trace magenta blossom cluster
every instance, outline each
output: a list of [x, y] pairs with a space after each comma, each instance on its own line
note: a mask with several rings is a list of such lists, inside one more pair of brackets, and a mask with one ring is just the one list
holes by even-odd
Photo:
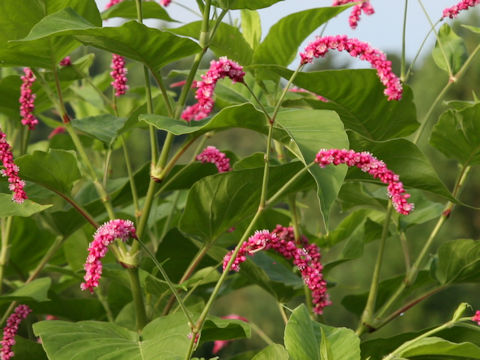
[[371, 175], [376, 179], [378, 179], [387, 185], [388, 194], [391, 198], [394, 207], [397, 212], [404, 215], [408, 215], [414, 208], [414, 203], [408, 203], [411, 194], [406, 193], [401, 182], [399, 180], [399, 176], [387, 168], [384, 162], [379, 160], [368, 152], [356, 152], [352, 150], [338, 149], [322, 149], [317, 153], [315, 161], [322, 168], [328, 165], [334, 165], [345, 164], [350, 167], [354, 166]]
[[227, 172], [232, 170], [230, 166], [230, 159], [226, 155], [226, 154], [220, 151], [214, 146], [207, 146], [200, 154], [196, 156], [196, 160], [200, 161], [203, 163], [211, 163], [215, 164], [217, 168], [219, 173]]
[[225, 57], [221, 57], [218, 61], [212, 60], [210, 64], [210, 67], [206, 74], [201, 76], [202, 81], [194, 81], [193, 87], [197, 88], [195, 97], [198, 102], [192, 106], [187, 107], [182, 114], [182, 118], [187, 121], [195, 120], [197, 121], [203, 119], [208, 116], [213, 109], [214, 103], [213, 94], [217, 81], [226, 77], [230, 78], [233, 83], [238, 82], [242, 82], [245, 74], [241, 65]]
[[3, 338], [1, 342], [2, 347], [0, 351], [0, 356], [1, 360], [9, 360], [14, 356], [14, 352], [12, 350], [13, 345], [15, 345], [15, 335], [17, 334], [20, 323], [28, 316], [31, 310], [27, 305], [20, 305], [15, 308], [14, 312], [10, 315], [6, 322], [6, 325], [3, 331]]
[[[312, 293], [312, 302], [314, 306], [314, 312], [318, 314], [322, 314], [325, 307], [331, 304], [327, 292], [327, 284], [323, 277], [323, 267], [320, 261], [321, 255], [318, 247], [314, 244], [310, 244], [306, 238], [302, 237], [301, 241], [303, 246], [302, 248], [297, 247], [295, 240], [294, 232], [292, 227], [285, 227], [278, 225], [271, 233], [267, 230], [258, 231], [245, 242], [242, 244], [237, 256], [234, 260], [231, 269], [235, 271], [239, 271], [239, 265], [245, 261], [247, 255], [252, 256], [258, 251], [272, 249], [287, 259], [293, 259], [293, 262], [299, 270], [305, 283]], [[232, 256], [233, 250], [224, 257], [223, 269], [225, 269]]]
[[59, 64], [61, 66], [71, 66], [72, 64], [70, 56], [67, 56], [61, 60]]
[[300, 93], [305, 93], [310, 94], [316, 97], [317, 99], [318, 100], [324, 102], [329, 102], [327, 101], [329, 100], [322, 96], [309, 91], [302, 88], [299, 88], [294, 86], [288, 90], [289, 92]]
[[112, 55], [111, 71], [110, 74], [114, 81], [111, 84], [115, 90], [115, 96], [120, 96], [125, 94], [128, 87], [126, 84], [127, 80], [126, 73], [127, 75], [127, 70], [125, 66], [125, 60], [122, 56], [115, 54]]
[[477, 323], [480, 327], [480, 310], [477, 310], [475, 314], [472, 318], [471, 320], [475, 322], [477, 322]]
[[0, 131], [0, 159], [2, 163], [4, 168], [1, 172], [2, 175], [7, 177], [9, 184], [9, 188], [13, 193], [12, 200], [18, 203], [22, 203], [28, 197], [23, 189], [26, 183], [18, 177], [19, 167], [14, 163], [11, 148], [6, 139], [6, 134]]
[[172, 0], [160, 0], [160, 4], [166, 7], [169, 6]]
[[311, 63], [314, 58], [322, 57], [331, 49], [335, 49], [339, 51], [347, 51], [353, 57], [357, 57], [370, 63], [377, 71], [378, 76], [386, 88], [384, 92], [388, 97], [388, 100], [400, 100], [402, 96], [403, 90], [399, 79], [395, 75], [392, 70], [391, 63], [386, 57], [384, 53], [376, 49], [372, 48], [369, 44], [354, 38], [349, 38], [345, 35], [334, 36], [318, 37], [305, 48], [304, 52], [300, 53], [302, 64]]
[[32, 85], [36, 79], [31, 69], [29, 68], [24, 68], [24, 76], [21, 77], [22, 81], [21, 90], [21, 94], [19, 99], [20, 105], [20, 114], [22, 117], [21, 121], [23, 125], [28, 126], [30, 130], [34, 129], [38, 123], [37, 118], [33, 114], [34, 106], [34, 102], [36, 95], [32, 93]]
[[[349, 24], [352, 29], [356, 29], [361, 16], [362, 11], [367, 15], [371, 15], [375, 13], [374, 9], [371, 5], [369, 0], [364, 0], [354, 6], [349, 17]], [[335, 0], [331, 6], [338, 6], [346, 4], [355, 2], [359, 2], [359, 0]]]
[[130, 238], [136, 238], [136, 230], [132, 221], [120, 219], [115, 219], [107, 222], [98, 228], [94, 235], [94, 240], [89, 245], [88, 251], [89, 253], [84, 266], [86, 273], [84, 277], [85, 282], [81, 283], [81, 290], [89, 290], [92, 294], [94, 289], [99, 285], [99, 279], [101, 278], [102, 270], [102, 264], [101, 260], [106, 254], [109, 245], [117, 239], [119, 239], [125, 242]]
[[[230, 341], [228, 340], [216, 340], [215, 342], [214, 340], [214, 345], [212, 350], [212, 354], [216, 354], [227, 345]], [[248, 323], [248, 321], [246, 318], [236, 314], [229, 314], [231, 315], [222, 316], [222, 319], [240, 320]]]
[[479, 4], [480, 4], [480, 0], [462, 0], [457, 4], [449, 8], [444, 9], [442, 18], [444, 18], [448, 17], [453, 19], [454, 18], [458, 15], [460, 11], [467, 10], [471, 7], [475, 6]]

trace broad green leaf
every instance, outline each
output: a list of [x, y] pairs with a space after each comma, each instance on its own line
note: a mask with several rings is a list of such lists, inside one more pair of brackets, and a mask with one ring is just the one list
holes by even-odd
[[73, 127], [88, 134], [93, 136], [107, 145], [111, 145], [118, 135], [120, 130], [122, 129], [127, 119], [125, 118], [119, 118], [115, 116], [108, 114], [103, 115], [95, 116], [80, 119], [76, 119], [72, 120]]
[[[405, 139], [399, 139], [384, 141], [371, 141], [351, 132], [349, 138], [350, 138], [351, 148], [357, 151], [369, 151], [380, 160], [384, 161], [388, 168], [400, 176], [400, 181], [408, 188], [413, 188], [426, 191], [443, 197], [451, 201], [456, 202], [444, 184], [439, 178], [435, 170], [428, 159], [415, 144]], [[366, 174], [357, 168], [350, 168], [346, 178], [350, 180], [360, 180], [370, 182], [377, 182], [368, 174]], [[415, 202], [414, 197], [411, 201]]]
[[0, 217], [17, 216], [25, 217], [29, 217], [34, 214], [42, 211], [52, 206], [53, 205], [42, 205], [27, 199], [21, 204], [12, 201], [12, 197], [10, 194], [6, 194], [0, 193]]
[[251, 332], [250, 325], [242, 320], [226, 319], [211, 316], [207, 318], [207, 319], [202, 330], [201, 342], [205, 342], [217, 340], [230, 340], [242, 338], [248, 338], [251, 336]]
[[443, 284], [469, 282], [477, 282], [480, 278], [480, 242], [478, 241], [467, 239], [459, 239], [457, 240], [449, 241], [442, 244], [438, 250], [438, 260], [436, 263], [435, 277]]
[[241, 12], [241, 22], [242, 32], [245, 39], [254, 51], [260, 42], [262, 33], [260, 17], [257, 11], [244, 9]]
[[438, 32], [437, 42], [432, 53], [433, 58], [437, 66], [441, 69], [449, 72], [449, 67], [454, 75], [458, 72], [468, 57], [466, 48], [463, 39], [456, 34], [448, 24], [444, 24]]
[[480, 103], [465, 108], [459, 111], [451, 110], [444, 112], [435, 126], [432, 132], [430, 140], [430, 144], [439, 150], [447, 157], [455, 159], [465, 166], [476, 165], [480, 164]]
[[387, 203], [386, 199], [379, 198], [374, 196], [371, 192], [367, 191], [366, 187], [361, 183], [355, 182], [351, 183], [347, 182], [343, 184], [338, 196], [339, 200], [341, 206], [343, 211], [349, 210], [360, 207], [362, 208], [366, 207], [371, 208], [382, 211], [386, 209]]
[[219, 6], [225, 9], [248, 9], [252, 10], [265, 8], [270, 6], [276, 3], [285, 0], [255, 0], [254, 2], [250, 0], [216, 0], [213, 5]]
[[325, 325], [321, 323], [315, 323], [317, 338], [319, 338], [319, 328], [323, 334], [324, 333], [328, 342], [331, 356], [327, 360], [360, 360], [360, 339], [353, 330], [342, 327], [333, 327]]
[[187, 321], [182, 313], [178, 313], [155, 319], [144, 328], [140, 337], [136, 332], [131, 331], [112, 323], [93, 321], [85, 321], [74, 323], [59, 320], [38, 322], [33, 325], [35, 335], [40, 337], [45, 350], [50, 360], [71, 360], [72, 358], [114, 360], [146, 360], [183, 359], [187, 351], [190, 340], [187, 336], [190, 332]]
[[[125, 0], [117, 4], [102, 12], [102, 19], [105, 20], [117, 17], [131, 19], [137, 19], [138, 15], [137, 16], [136, 0]], [[166, 10], [162, 6], [156, 2], [152, 1], [142, 1], [142, 14], [145, 19], [151, 18], [158, 19], [166, 21], [174, 21], [168, 14]]]
[[[296, 110], [285, 111], [278, 114], [277, 119], [278, 123], [286, 130], [300, 151], [300, 154], [296, 153], [297, 157], [306, 164], [313, 162], [317, 154], [320, 149], [339, 148], [348, 148], [348, 139], [342, 124], [337, 114], [332, 111], [314, 110], [294, 109]], [[309, 169], [317, 184], [317, 193], [322, 213], [326, 223], [328, 223], [330, 208], [335, 200], [342, 184], [346, 173], [346, 167], [337, 167], [321, 168], [315, 165]]]
[[47, 152], [36, 151], [32, 154], [25, 155], [15, 160], [20, 169], [20, 175], [22, 179], [34, 182], [47, 188], [52, 191], [69, 194], [74, 181], [80, 178], [80, 172], [77, 166], [77, 162], [75, 154], [68, 151], [51, 149]]
[[31, 340], [28, 340], [20, 336], [15, 336], [15, 344], [12, 349], [14, 353], [15, 360], [33, 360], [31, 359], [40, 360], [48, 360], [47, 356], [44, 351], [41, 344], [38, 343]]
[[[74, 321], [78, 321], [86, 319], [96, 319], [105, 318], [105, 310], [99, 301], [94, 298], [57, 298], [56, 300], [38, 303], [32, 306], [35, 314], [49, 314]], [[79, 279], [76, 286], [79, 286], [81, 279]]]
[[20, 287], [11, 293], [0, 296], [0, 301], [4, 302], [9, 301], [27, 302], [34, 301], [39, 302], [48, 300], [48, 291], [51, 285], [51, 278], [39, 278], [31, 282]]
[[480, 359], [480, 347], [471, 343], [453, 343], [437, 337], [427, 337], [414, 342], [403, 351], [398, 354], [407, 358], [418, 356], [447, 356], [459, 358], [464, 358], [469, 360], [476, 359]]
[[[217, 29], [214, 37], [210, 43], [210, 47], [217, 57], [226, 56], [230, 59], [236, 61], [242, 65], [248, 65], [251, 63], [253, 52], [251, 47], [237, 28], [228, 24], [221, 22]], [[172, 32], [179, 35], [188, 36], [199, 40], [199, 36], [201, 33], [201, 21], [200, 21], [190, 23], [179, 28], [171, 29], [169, 30]]]
[[350, 7], [350, 5], [344, 6], [330, 7], [310, 9], [291, 14], [283, 18], [273, 25], [265, 38], [255, 51], [254, 56], [254, 63], [259, 64], [276, 64], [286, 66], [291, 63], [299, 52], [299, 47], [306, 37], [323, 24]]
[[[419, 125], [416, 119], [416, 110], [413, 100], [412, 92], [408, 86], [404, 85], [404, 93], [401, 101], [388, 101], [384, 93], [384, 87], [374, 70], [360, 69], [346, 70], [303, 72], [298, 73], [294, 81], [295, 85], [327, 98], [330, 102], [324, 102], [316, 100], [305, 100], [312, 108], [319, 109], [333, 110], [338, 113], [347, 130], [353, 130], [372, 140], [384, 140], [406, 136], [413, 133]], [[285, 68], [272, 65], [251, 66], [252, 69], [267, 70], [286, 79], [290, 78], [293, 72]]]
[[353, 212], [346, 217], [330, 232], [320, 239], [320, 243], [319, 245], [323, 248], [329, 248], [347, 239], [362, 225], [363, 225], [367, 217], [368, 210], [362, 209]]
[[271, 359], [280, 360], [289, 360], [289, 355], [287, 351], [282, 345], [278, 344], [273, 344], [268, 346], [264, 349], [255, 355], [251, 360], [273, 360]]
[[439, 203], [428, 200], [422, 193], [423, 192], [412, 189], [409, 192], [415, 200], [415, 210], [407, 216], [403, 216], [399, 217], [399, 224], [400, 228], [404, 230], [410, 227], [418, 224], [422, 224], [429, 221], [437, 218], [441, 215], [444, 208], [444, 204]]
[[331, 350], [330, 345], [326, 337], [325, 332], [322, 328], [321, 330], [321, 338], [320, 351], [321, 359], [324, 360], [333, 360], [333, 356]]

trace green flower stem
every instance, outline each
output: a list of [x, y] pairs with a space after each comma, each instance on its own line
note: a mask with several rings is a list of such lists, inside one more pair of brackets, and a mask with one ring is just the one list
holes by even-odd
[[128, 268], [128, 272], [130, 283], [131, 290], [133, 297], [135, 309], [136, 317], [136, 327], [138, 332], [140, 332], [148, 322], [147, 319], [142, 290], [140, 285], [139, 272], [138, 268]]
[[57, 69], [56, 65], [53, 65], [52, 71], [54, 75], [56, 88], [60, 109], [61, 118], [65, 124], [70, 123], [70, 119], [66, 110], [65, 103], [64, 103], [62, 91]]
[[410, 270], [411, 264], [410, 254], [408, 246], [408, 243], [406, 235], [404, 231], [401, 231], [399, 235], [401, 245], [404, 256], [405, 266], [407, 274]]
[[[143, 233], [147, 224], [147, 222], [151, 209], [155, 192], [155, 188], [157, 183], [152, 179], [150, 179], [149, 185], [145, 199], [145, 202], [143, 207], [138, 225], [136, 230], [138, 238], [142, 238]], [[133, 246], [138, 248], [137, 242], [134, 242]]]
[[356, 332], [359, 336], [368, 328], [372, 321], [374, 316], [375, 307], [378, 291], [380, 276], [380, 272], [383, 260], [384, 252], [392, 213], [393, 209], [391, 202], [389, 202], [382, 232], [381, 238], [374, 270], [368, 297], [366, 305], [361, 318], [359, 326]]
[[151, 68], [149, 68], [150, 72], [155, 80], [161, 91], [162, 96], [168, 112], [168, 116], [173, 117], [174, 115], [174, 111], [170, 102], [166, 87], [165, 86], [162, 77], [160, 73]]
[[435, 27], [440, 21], [438, 21], [433, 28], [430, 29], [427, 34], [424, 38], [411, 64], [410, 65], [408, 70], [406, 74], [404, 82], [407, 82], [419, 56], [430, 35], [433, 31]]
[[107, 299], [104, 295], [102, 289], [99, 287], [98, 286], [95, 290], [95, 294], [99, 300], [99, 301], [104, 309], [107, 317], [108, 321], [113, 323], [114, 321], [114, 317], [109, 305]]
[[281, 315], [283, 321], [286, 326], [288, 322], [288, 318], [284, 309], [283, 303], [277, 302], [278, 308]]
[[407, 22], [408, 4], [408, 0], [405, 0], [404, 13], [403, 21], [402, 36], [402, 45], [401, 66], [401, 73], [400, 78], [402, 82], [404, 82], [406, 78], [405, 74], [406, 64], [406, 28]]
[[286, 95], [297, 74], [300, 72], [303, 67], [301, 63], [292, 75], [289, 80], [276, 104], [271, 119], [272, 124], [273, 124], [275, 120], [279, 110], [284, 98]]
[[254, 323], [250, 321], [248, 323], [253, 331], [263, 340], [264, 340], [267, 345], [273, 345], [274, 343], [272, 339], [267, 335], [265, 333], [261, 328]]
[[269, 127], [267, 141], [267, 146], [266, 153], [264, 157], [265, 164], [264, 169], [261, 195], [259, 208], [260, 207], [262, 210], [265, 206], [268, 187], [269, 173], [270, 168], [269, 163], [271, 150], [273, 129], [273, 122], [271, 122]]
[[125, 138], [122, 134], [121, 141], [124, 157], [126, 167], [129, 179], [135, 213], [136, 223], [138, 223], [140, 216], [141, 212], [140, 210], [138, 194], [136, 186], [133, 172], [127, 146], [126, 143]]
[[68, 196], [67, 195], [62, 193], [55, 190], [49, 189], [52, 191], [56, 194], [61, 197], [66, 201], [81, 215], [95, 228], [99, 228], [99, 225], [88, 212], [86, 209], [85, 209], [73, 199]]
[[247, 83], [243, 82], [242, 84], [243, 84], [252, 96], [259, 106], [262, 111], [265, 115], [270, 123], [272, 123], [272, 119], [269, 114], [268, 112], [263, 105], [251, 88], [249, 87]]
[[3, 280], [4, 270], [6, 265], [8, 261], [9, 253], [9, 247], [10, 249], [9, 240], [13, 218], [14, 217], [10, 216], [6, 218], [1, 218], [1, 239], [0, 262], [0, 294], [2, 294]]
[[111, 161], [112, 154], [112, 150], [110, 147], [107, 151], [104, 163], [104, 173], [103, 177], [102, 182], [103, 187], [106, 188], [107, 184]]

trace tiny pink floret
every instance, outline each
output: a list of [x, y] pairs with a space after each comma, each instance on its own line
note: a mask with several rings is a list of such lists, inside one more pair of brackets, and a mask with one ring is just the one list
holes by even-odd
[[462, 0], [457, 4], [449, 8], [444, 9], [443, 11], [442, 18], [444, 18], [448, 17], [452, 19], [458, 16], [459, 12], [465, 10], [467, 10], [471, 7], [473, 7], [479, 4], [480, 4], [480, 0]]
[[[309, 243], [305, 236], [301, 238], [303, 248], [296, 247], [294, 232], [292, 227], [285, 227], [278, 225], [271, 233], [267, 230], [258, 231], [245, 242], [242, 244], [238, 254], [232, 264], [231, 270], [240, 271], [240, 264], [246, 261], [246, 255], [252, 256], [259, 251], [272, 249], [287, 259], [293, 259], [293, 262], [299, 270], [305, 283], [312, 293], [312, 302], [314, 306], [313, 311], [318, 314], [322, 314], [325, 307], [331, 304], [327, 291], [327, 284], [323, 277], [323, 266], [320, 261], [321, 255], [317, 245]], [[224, 258], [223, 268], [225, 271], [234, 251], [230, 251]]]
[[9, 184], [9, 188], [13, 194], [12, 200], [18, 203], [23, 203], [24, 200], [28, 198], [24, 190], [25, 182], [18, 177], [19, 167], [14, 163], [11, 148], [6, 139], [6, 134], [0, 131], [0, 159], [2, 163], [4, 168], [1, 172], [2, 175], [7, 177]]
[[125, 94], [128, 87], [126, 84], [127, 80], [126, 73], [127, 75], [127, 70], [125, 66], [125, 58], [117, 54], [113, 54], [112, 57], [111, 70], [110, 74], [113, 79], [113, 81], [111, 84], [115, 90], [115, 96], [120, 96]]
[[169, 6], [172, 0], [160, 0], [160, 4], [166, 7]]
[[379, 160], [368, 152], [356, 152], [352, 150], [338, 149], [322, 149], [316, 156], [315, 162], [322, 168], [328, 165], [334, 165], [345, 164], [350, 167], [356, 167], [365, 172], [367, 172], [375, 178], [388, 185], [387, 190], [396, 211], [401, 214], [407, 215], [414, 210], [414, 204], [407, 201], [410, 197], [410, 194], [406, 193], [401, 182], [399, 180], [399, 176], [387, 168], [384, 162]]
[[371, 15], [375, 13], [374, 9], [371, 4], [369, 0], [335, 0], [331, 6], [338, 6], [350, 3], [358, 3], [353, 8], [349, 17], [349, 24], [352, 29], [356, 29], [361, 16], [362, 11], [367, 15]]
[[33, 115], [34, 107], [34, 101], [36, 96], [31, 89], [33, 84], [36, 79], [31, 69], [29, 68], [24, 68], [24, 76], [21, 77], [22, 81], [21, 90], [21, 94], [19, 99], [20, 107], [20, 114], [22, 118], [21, 123], [33, 131], [38, 123], [38, 119]]
[[15, 355], [11, 348], [15, 345], [15, 335], [17, 334], [20, 324], [29, 314], [32, 310], [26, 305], [20, 305], [15, 308], [14, 312], [10, 315], [6, 322], [6, 325], [3, 331], [3, 338], [1, 342], [2, 347], [0, 351], [0, 360], [7, 360], [11, 359]]
[[94, 288], [98, 287], [102, 272], [102, 264], [101, 260], [106, 254], [109, 245], [117, 239], [119, 239], [125, 242], [130, 238], [136, 238], [136, 230], [132, 221], [120, 219], [115, 219], [107, 222], [98, 228], [94, 235], [94, 240], [89, 245], [88, 251], [89, 253], [84, 266], [86, 273], [84, 277], [84, 281], [81, 285], [82, 290], [88, 290], [93, 294]]
[[477, 310], [475, 314], [472, 318], [471, 320], [474, 322], [478, 322], [477, 323], [480, 327], [480, 310]]
[[386, 88], [384, 94], [388, 96], [388, 100], [401, 100], [403, 91], [401, 83], [398, 77], [393, 73], [390, 61], [386, 57], [384, 53], [376, 49], [372, 48], [369, 44], [354, 38], [349, 38], [345, 35], [334, 36], [318, 37], [305, 48], [304, 52], [300, 53], [302, 64], [311, 63], [314, 58], [322, 57], [331, 49], [335, 49], [339, 51], [347, 51], [353, 57], [357, 57], [370, 63], [377, 71], [378, 76]]
[[230, 78], [233, 83], [238, 82], [243, 82], [245, 74], [242, 66], [235, 62], [224, 57], [220, 57], [218, 61], [212, 60], [210, 64], [210, 67], [206, 74], [201, 75], [202, 81], [195, 81], [192, 87], [197, 88], [195, 98], [197, 99], [197, 103], [185, 109], [182, 114], [182, 118], [187, 121], [195, 120], [196, 121], [206, 118], [213, 109], [214, 105], [213, 94], [217, 81], [226, 77]]
[[70, 56], [67, 56], [61, 60], [59, 64], [61, 66], [65, 66], [63, 67], [69, 66], [73, 65], [72, 64]]
[[226, 155], [226, 154], [220, 151], [214, 146], [208, 146], [198, 155], [196, 156], [196, 160], [200, 161], [203, 163], [211, 163], [215, 164], [217, 168], [219, 173], [227, 172], [232, 170], [230, 166], [230, 159]]

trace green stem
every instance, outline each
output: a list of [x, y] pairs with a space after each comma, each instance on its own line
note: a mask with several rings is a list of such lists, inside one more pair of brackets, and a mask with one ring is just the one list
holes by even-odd
[[254, 323], [249, 321], [249, 324], [253, 331], [258, 334], [260, 338], [265, 341], [265, 343], [269, 345], [273, 345], [274, 343], [272, 339], [267, 335], [266, 335], [264, 331]]
[[133, 200], [136, 222], [137, 224], [141, 213], [139, 204], [139, 200], [137, 191], [133, 172], [127, 146], [126, 143], [125, 138], [122, 134], [121, 138], [121, 142], [124, 155], [125, 162], [129, 179], [130, 185]]
[[128, 271], [131, 289], [133, 297], [136, 315], [136, 326], [138, 333], [142, 330], [147, 323], [147, 319], [142, 290], [140, 285], [139, 272], [138, 268], [129, 268]]
[[9, 217], [1, 219], [1, 240], [0, 263], [0, 294], [2, 294], [3, 280], [4, 270], [6, 265], [8, 261], [10, 244], [9, 246], [9, 240], [11, 229], [13, 218], [14, 217], [10, 216]]
[[406, 235], [404, 231], [401, 231], [399, 235], [401, 245], [404, 256], [406, 272], [408, 273], [410, 271], [411, 263], [410, 255], [408, 247], [408, 243]]
[[262, 184], [262, 189], [259, 207], [263, 209], [265, 207], [267, 192], [269, 176], [269, 164], [271, 149], [271, 145], [273, 130], [273, 122], [271, 122], [269, 128], [267, 140], [267, 146], [266, 153], [264, 157], [265, 164], [264, 169]]
[[404, 13], [403, 23], [402, 36], [402, 46], [401, 67], [401, 73], [400, 77], [401, 81], [405, 81], [406, 58], [406, 30], [407, 20], [408, 4], [408, 0], [405, 0]]
[[167, 90], [165, 86], [162, 78], [160, 74], [156, 71], [155, 71], [151, 68], [150, 67], [150, 71], [161, 91], [162, 96], [164, 100], [169, 116], [172, 117], [174, 116], [174, 111], [170, 102], [170, 100], [168, 96]]
[[383, 228], [378, 252], [372, 279], [369, 293], [366, 305], [362, 315], [360, 323], [358, 328], [356, 332], [360, 335], [369, 327], [372, 322], [374, 314], [377, 296], [379, 285], [381, 266], [382, 266], [384, 253], [386, 242], [388, 235], [388, 231], [391, 217], [393, 209], [391, 202], [389, 202]]
[[61, 197], [66, 201], [81, 215], [95, 228], [99, 228], [99, 225], [88, 212], [86, 209], [85, 209], [79, 204], [74, 200], [68, 196], [62, 193], [55, 190], [54, 190], [49, 189], [52, 191], [56, 194]]
[[253, 91], [248, 85], [247, 83], [243, 82], [243, 84], [247, 89], [250, 93], [254, 99], [260, 107], [260, 108], [267, 118], [270, 123], [274, 122], [273, 121], [268, 112], [260, 101], [257, 97]]
[[105, 311], [108, 321], [113, 323], [114, 321], [114, 317], [107, 300], [105, 296], [103, 294], [101, 287], [97, 287], [95, 290], [95, 293]]
[[278, 302], [277, 301], [278, 308], [281, 315], [283, 321], [286, 326], [288, 322], [288, 318], [286, 314], [282, 303]]
[[315, 162], [312, 162], [305, 167], [296, 174], [286, 183], [272, 196], [267, 200], [265, 206], [267, 207], [271, 205], [275, 202], [285, 193], [287, 189], [303, 176], [308, 170], [310, 168], [315, 165]]
[[407, 82], [419, 56], [430, 35], [433, 31], [434, 28], [431, 28], [427, 34], [424, 38], [413, 60], [409, 67], [409, 68], [405, 77], [404, 83], [405, 82]]
[[[146, 226], [150, 212], [155, 192], [156, 182], [152, 179], [150, 179], [149, 186], [147, 192], [143, 209], [140, 218], [137, 228], [137, 234], [138, 238], [142, 238], [142, 236]], [[133, 246], [135, 246], [135, 241]]]
[[281, 95], [274, 109], [272, 117], [272, 124], [275, 120], [277, 115], [284, 98], [286, 95], [297, 74], [300, 72], [304, 65], [300, 64], [298, 68], [295, 71], [290, 78]]
[[112, 149], [110, 147], [107, 151], [107, 152], [104, 164], [104, 173], [102, 181], [102, 185], [105, 189], [106, 188], [108, 179], [110, 166], [112, 153]]

